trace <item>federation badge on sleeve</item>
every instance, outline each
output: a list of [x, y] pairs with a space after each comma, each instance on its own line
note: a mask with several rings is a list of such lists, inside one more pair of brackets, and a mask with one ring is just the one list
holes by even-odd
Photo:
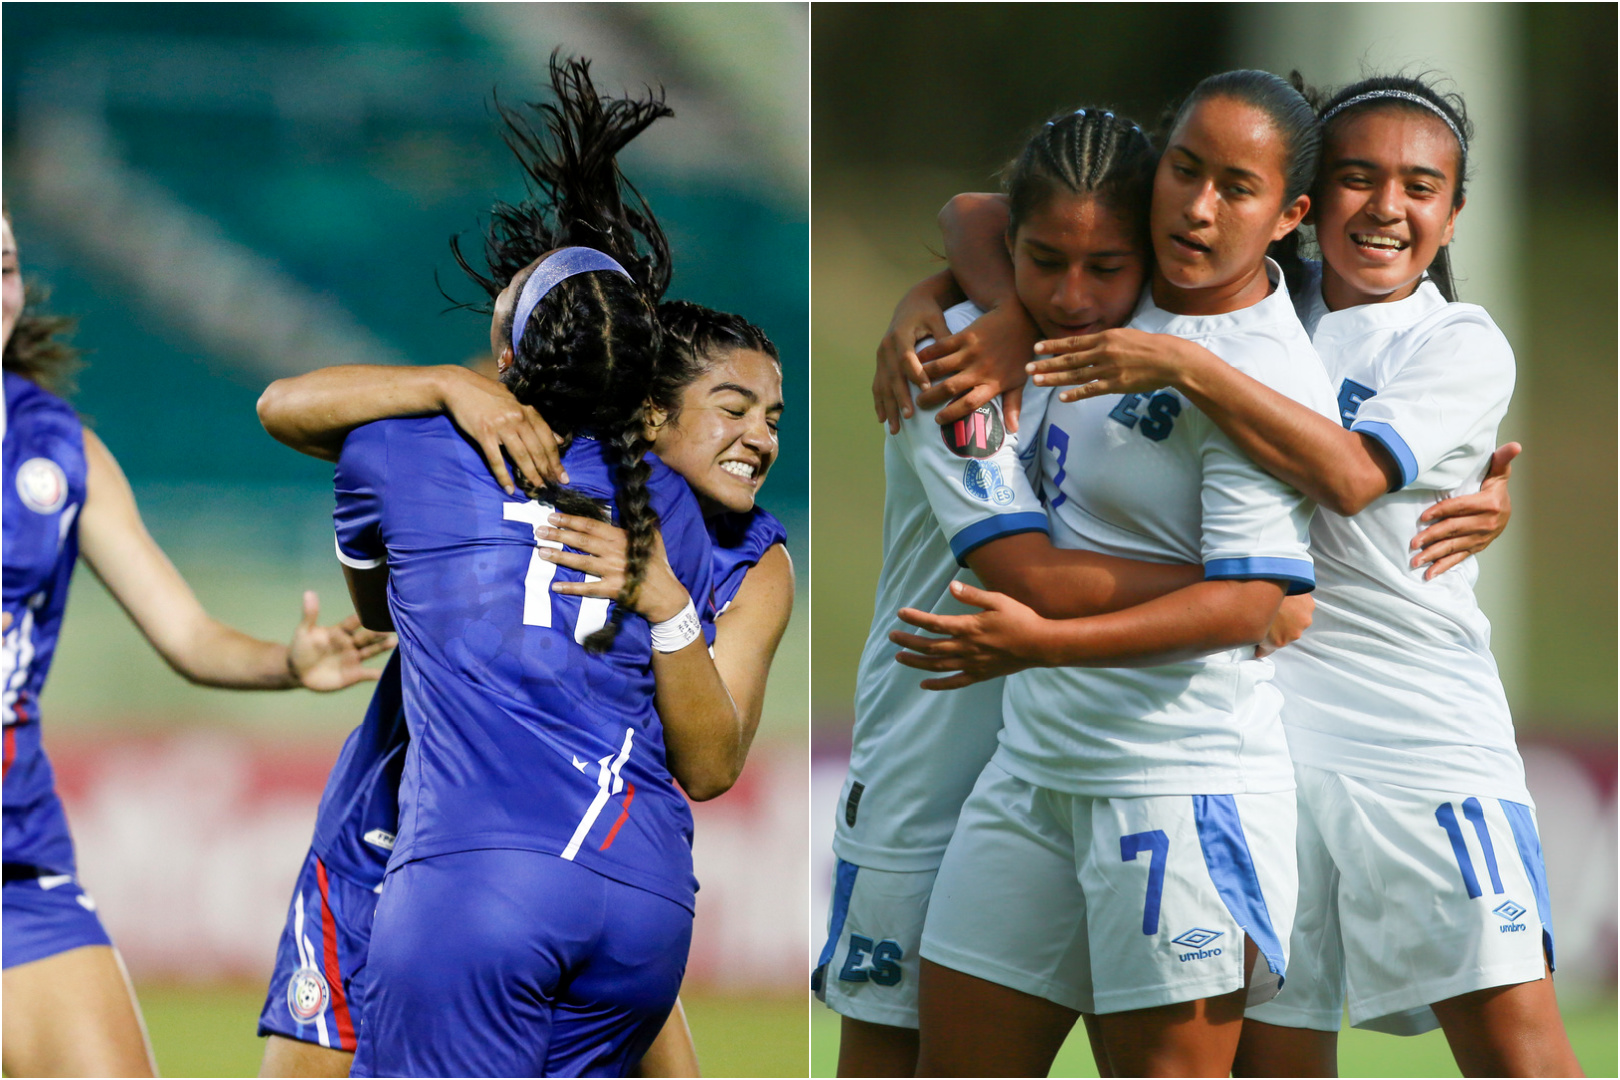
[[326, 980], [319, 970], [310, 966], [303, 966], [296, 970], [289, 979], [287, 993], [287, 1004], [292, 1017], [300, 1024], [311, 1023], [324, 1013], [330, 1002], [330, 989]]
[[961, 482], [967, 493], [979, 501], [1000, 506], [1010, 505], [1014, 497], [1014, 491], [1005, 484], [999, 466], [994, 462], [970, 460], [965, 467]]
[[68, 483], [63, 469], [56, 462], [44, 457], [34, 457], [23, 463], [18, 469], [16, 476], [16, 487], [19, 497], [30, 510], [42, 514], [51, 514], [61, 510], [68, 496]]
[[967, 416], [941, 428], [942, 437], [948, 449], [958, 457], [980, 459], [991, 457], [1000, 449], [1005, 440], [1005, 429], [997, 402], [993, 401], [985, 404]]

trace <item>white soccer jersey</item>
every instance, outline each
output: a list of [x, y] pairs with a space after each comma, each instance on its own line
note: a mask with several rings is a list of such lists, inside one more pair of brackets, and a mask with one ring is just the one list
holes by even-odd
[[[1025, 469], [1035, 468], [1033, 450], [1020, 462], [1020, 447], [1035, 430], [1048, 390], [1027, 387], [1019, 436], [1005, 431], [998, 403], [987, 405], [956, 425], [940, 428], [932, 410], [918, 409], [885, 444], [884, 561], [877, 588], [874, 617], [858, 671], [855, 723], [850, 768], [837, 810], [834, 850], [841, 859], [861, 866], [894, 871], [927, 871], [938, 867], [961, 806], [995, 748], [1001, 721], [1001, 679], [946, 693], [919, 689], [925, 674], [895, 663], [899, 649], [886, 637], [892, 629], [913, 629], [896, 618], [902, 606], [953, 615], [971, 611], [948, 593], [952, 579], [983, 587], [962, 561], [970, 550], [1001, 536], [1048, 529], [1047, 518]], [[959, 332], [983, 313], [966, 302], [945, 312], [950, 331]]]
[[1300, 307], [1335, 389], [1342, 423], [1381, 442], [1400, 465], [1402, 486], [1349, 519], [1323, 510], [1311, 527], [1318, 582], [1313, 626], [1299, 642], [1276, 654], [1277, 684], [1285, 696], [1284, 718], [1294, 759], [1320, 768], [1417, 788], [1443, 788], [1529, 803], [1510, 714], [1489, 645], [1490, 628], [1472, 593], [1478, 565], [1471, 559], [1430, 581], [1409, 565], [1420, 512], [1439, 499], [1479, 489], [1513, 388], [1515, 371], [1512, 349], [1482, 307], [1445, 301], [1434, 284], [1425, 281], [1410, 298], [1328, 312], [1314, 283]]
[[[1292, 591], [1307, 591], [1314, 581], [1307, 532], [1313, 504], [1254, 464], [1209, 419], [1175, 391], [1163, 390], [1151, 395], [1110, 396], [1071, 403], [1050, 400], [1040, 434], [1042, 477], [1054, 544], [1135, 559], [1202, 563], [1208, 578], [1265, 578], [1287, 581]], [[1075, 794], [1103, 796], [1265, 793], [1292, 789], [1293, 779], [1269, 661], [1253, 659], [1252, 646], [1156, 667], [1030, 669], [1007, 679], [998, 764], [1026, 782]], [[1145, 291], [1130, 326], [1195, 340], [1241, 370], [1325, 415], [1333, 415], [1330, 387], [1273, 263], [1274, 293], [1249, 309], [1215, 316], [1177, 316], [1159, 309]]]

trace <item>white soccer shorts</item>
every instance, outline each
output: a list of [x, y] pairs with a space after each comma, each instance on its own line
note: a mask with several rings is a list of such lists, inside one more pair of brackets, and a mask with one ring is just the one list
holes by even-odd
[[[1296, 893], [1293, 794], [1187, 795], [1120, 798], [1077, 796], [1027, 784], [991, 762], [967, 800], [935, 883], [922, 941], [922, 955], [933, 962], [1088, 1013], [1112, 1013], [1222, 995], [1250, 985], [1250, 1002], [1267, 999], [1284, 973]], [[1245, 934], [1259, 947], [1253, 982], [1244, 971]]]
[[829, 919], [829, 935], [812, 982], [818, 995], [835, 1013], [873, 1023], [916, 1029], [918, 1024], [919, 945], [936, 871], [898, 872], [873, 869], [839, 860]]
[[1540, 979], [1553, 954], [1548, 892], [1533, 808], [1525, 804], [1449, 791], [1402, 787], [1296, 764], [1300, 893], [1288, 983], [1276, 999], [1247, 1013], [1251, 1018], [1275, 1025], [1338, 1031], [1347, 997], [1352, 1025], [1395, 1034], [1417, 1035], [1439, 1026], [1428, 1004], [1480, 989]]

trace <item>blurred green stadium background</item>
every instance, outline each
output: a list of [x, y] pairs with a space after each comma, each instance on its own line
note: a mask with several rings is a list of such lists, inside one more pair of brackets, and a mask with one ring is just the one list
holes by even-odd
[[[349, 607], [330, 543], [330, 467], [282, 449], [259, 429], [253, 403], [270, 379], [333, 362], [472, 363], [487, 349], [487, 320], [446, 301], [479, 299], [450, 258], [447, 239], [459, 233], [476, 252], [481, 213], [523, 193], [489, 103], [540, 98], [551, 49], [591, 56], [604, 90], [664, 84], [676, 113], [639, 140], [623, 162], [667, 229], [677, 258], [671, 295], [742, 313], [765, 328], [783, 352], [787, 402], [781, 458], [760, 501], [787, 523], [803, 591], [808, 580], [807, 15], [803, 4], [50, 4], [6, 5], [3, 14], [4, 191], [27, 279], [53, 288], [49, 310], [78, 316], [87, 361], [74, 402], [128, 473], [149, 528], [215, 615], [272, 641], [290, 636], [304, 588], [318, 589], [329, 622]], [[59, 759], [86, 880], [143, 989], [163, 1070], [171, 1075], [253, 1075], [258, 1064], [252, 1023], [325, 768], [369, 693], [249, 695], [189, 687], [169, 672], [90, 573], [79, 574], [45, 701], [47, 748]], [[697, 849], [704, 890], [687, 990], [704, 1065], [715, 1075], [802, 1075], [807, 1031], [797, 966], [807, 946], [804, 856], [808, 661], [807, 598], [781, 647], [753, 761], [742, 788], [700, 812]], [[164, 876], [180, 894], [162, 926]]]
[[[832, 815], [847, 758], [855, 670], [866, 636], [881, 552], [882, 430], [873, 418], [869, 396], [873, 354], [901, 292], [941, 265], [935, 215], [949, 195], [991, 188], [1029, 130], [1057, 109], [1103, 103], [1152, 126], [1168, 105], [1206, 75], [1235, 66], [1300, 67], [1308, 82], [1330, 83], [1392, 54], [1417, 57], [1407, 68], [1446, 68], [1433, 57], [1482, 49], [1465, 89], [1481, 123], [1475, 142], [1476, 181], [1453, 248], [1464, 300], [1494, 289], [1519, 362], [1516, 404], [1500, 434], [1527, 447], [1513, 480], [1516, 516], [1504, 540], [1482, 560], [1482, 592], [1542, 816], [1573, 824], [1546, 840], [1559, 932], [1577, 942], [1560, 993], [1598, 1050], [1586, 1060], [1594, 1075], [1613, 1069], [1615, 940], [1616, 434], [1616, 8], [1589, 4], [1445, 5], [827, 4], [812, 10], [814, 473], [818, 573], [812, 687], [815, 918], [825, 921]], [[1387, 1056], [1365, 1066], [1410, 1076], [1423, 1067], [1412, 1042], [1366, 1037]], [[836, 1052], [836, 1028], [817, 1006], [817, 1060]]]

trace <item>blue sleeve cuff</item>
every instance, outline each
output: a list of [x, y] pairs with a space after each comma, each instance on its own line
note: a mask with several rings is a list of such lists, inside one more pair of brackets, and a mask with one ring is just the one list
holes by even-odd
[[1287, 595], [1296, 595], [1313, 591], [1315, 587], [1314, 568], [1310, 560], [1273, 557], [1215, 559], [1205, 564], [1205, 580], [1234, 579], [1259, 579], [1278, 580], [1287, 584]]
[[1395, 490], [1409, 486], [1416, 478], [1419, 471], [1415, 457], [1406, 443], [1391, 425], [1380, 421], [1359, 421], [1350, 426], [1352, 431], [1366, 434], [1380, 443], [1396, 461], [1401, 475], [1400, 485]]
[[1048, 520], [1044, 512], [1024, 512], [991, 517], [978, 522], [958, 532], [949, 542], [957, 562], [965, 566], [966, 556], [972, 551], [988, 542], [1005, 536], [1029, 532], [1049, 533]]

